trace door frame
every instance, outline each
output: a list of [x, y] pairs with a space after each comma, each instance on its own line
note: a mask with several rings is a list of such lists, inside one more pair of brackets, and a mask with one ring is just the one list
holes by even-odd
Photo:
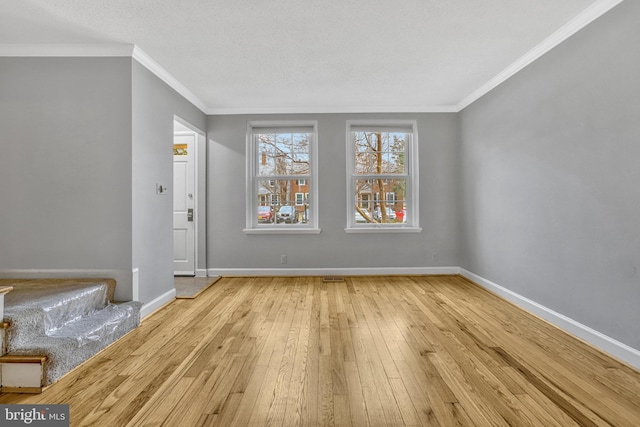
[[[194, 207], [194, 227], [195, 237], [194, 241], [195, 247], [194, 271], [196, 277], [207, 277], [206, 246], [206, 178], [206, 139], [205, 132], [178, 116], [174, 115], [174, 122], [173, 135], [187, 132], [195, 134], [194, 169], [195, 186], [194, 189], [195, 200]], [[172, 169], [172, 183], [173, 181], [173, 167]]]

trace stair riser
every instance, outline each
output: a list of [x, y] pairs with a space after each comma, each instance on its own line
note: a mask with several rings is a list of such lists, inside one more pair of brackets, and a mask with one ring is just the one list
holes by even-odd
[[44, 385], [44, 364], [35, 362], [33, 363], [0, 363], [0, 380], [3, 392], [12, 392], [35, 393], [39, 393]]

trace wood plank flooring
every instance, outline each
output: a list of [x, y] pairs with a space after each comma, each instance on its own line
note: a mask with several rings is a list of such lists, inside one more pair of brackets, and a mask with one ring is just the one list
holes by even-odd
[[45, 390], [41, 395], [0, 394], [0, 403], [70, 403], [71, 425], [122, 426], [390, 426], [640, 426], [640, 373], [612, 359], [459, 276], [386, 277], [349, 277], [342, 281], [323, 282], [322, 277], [222, 278], [194, 300], [177, 300], [143, 321], [141, 326]]

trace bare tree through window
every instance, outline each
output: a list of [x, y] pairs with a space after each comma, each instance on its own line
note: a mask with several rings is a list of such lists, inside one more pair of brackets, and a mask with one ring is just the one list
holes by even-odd
[[[252, 143], [251, 148], [253, 152], [255, 168], [252, 183], [252, 190], [254, 201], [259, 207], [269, 205], [273, 213], [273, 224], [308, 224], [311, 216], [309, 210], [312, 202], [308, 197], [313, 183], [311, 166], [312, 145], [316, 134], [311, 126], [304, 126], [299, 128], [275, 128], [262, 127], [254, 129], [251, 135]], [[266, 209], [258, 209], [258, 223], [265, 222], [260, 212]]]
[[354, 146], [355, 206], [357, 218], [363, 218], [366, 223], [395, 223], [399, 221], [396, 211], [404, 209], [406, 190], [406, 169], [405, 162], [407, 146], [407, 141], [410, 135], [405, 132], [375, 131], [358, 130], [351, 133]]

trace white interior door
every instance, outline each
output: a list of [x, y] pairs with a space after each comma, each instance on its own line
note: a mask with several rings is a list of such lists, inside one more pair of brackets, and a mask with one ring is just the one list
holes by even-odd
[[195, 178], [194, 151], [196, 147], [196, 133], [175, 133], [174, 138], [174, 166], [173, 201], [174, 211], [173, 215], [174, 267], [174, 275], [195, 275]]

